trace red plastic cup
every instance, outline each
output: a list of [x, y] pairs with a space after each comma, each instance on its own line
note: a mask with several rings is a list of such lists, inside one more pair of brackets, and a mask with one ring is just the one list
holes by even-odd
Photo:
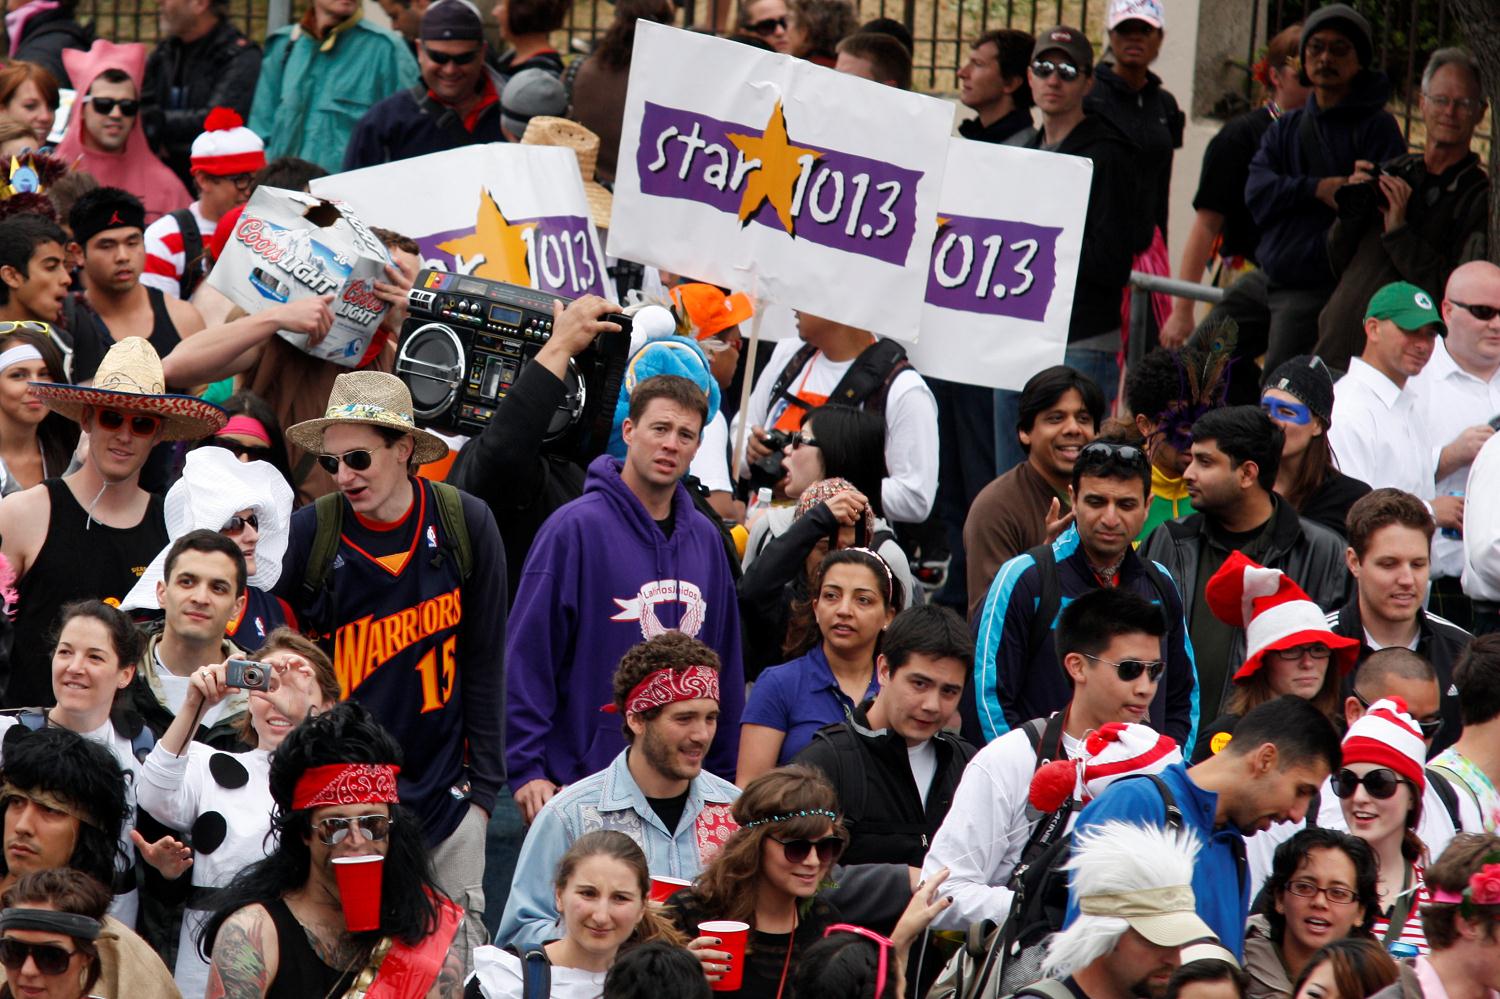
[[721, 976], [719, 980], [710, 984], [713, 991], [736, 991], [741, 989], [744, 963], [750, 927], [748, 923], [729, 920], [702, 922], [698, 927], [699, 935], [717, 938], [721, 943], [712, 949], [727, 952], [731, 955], [729, 971]]
[[352, 857], [333, 858], [332, 863], [340, 894], [347, 929], [352, 933], [379, 929], [384, 857], [377, 854]]
[[650, 897], [653, 902], [664, 903], [675, 893], [692, 885], [690, 880], [653, 875], [650, 877], [651, 889]]

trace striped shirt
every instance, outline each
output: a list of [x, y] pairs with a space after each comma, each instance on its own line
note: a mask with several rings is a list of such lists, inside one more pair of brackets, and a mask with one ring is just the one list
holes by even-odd
[[1422, 907], [1430, 903], [1431, 899], [1425, 884], [1423, 867], [1419, 865], [1413, 865], [1413, 879], [1414, 883], [1410, 889], [1414, 894], [1408, 917], [1402, 927], [1399, 936], [1387, 942], [1386, 935], [1390, 922], [1391, 911], [1378, 914], [1372, 929], [1373, 937], [1384, 946], [1398, 941], [1416, 946], [1419, 953], [1425, 954], [1430, 951], [1422, 928], [1421, 913]]
[[[140, 281], [150, 287], [154, 287], [173, 297], [182, 298], [180, 282], [188, 263], [185, 252], [183, 235], [176, 219], [170, 214], [164, 214], [145, 229], [144, 239], [146, 253], [145, 268]], [[194, 201], [189, 208], [198, 226], [202, 241], [205, 245], [211, 240], [217, 224], [206, 220], [201, 213], [201, 202]]]

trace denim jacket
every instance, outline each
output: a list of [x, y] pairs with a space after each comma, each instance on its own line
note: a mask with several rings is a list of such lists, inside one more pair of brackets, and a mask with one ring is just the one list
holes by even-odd
[[497, 946], [533, 947], [561, 935], [552, 887], [557, 864], [572, 843], [586, 833], [607, 829], [625, 832], [643, 848], [652, 874], [691, 880], [707, 865], [737, 828], [730, 809], [740, 792], [733, 784], [705, 771], [690, 782], [688, 799], [675, 834], [668, 831], [627, 768], [628, 750], [621, 752], [608, 767], [563, 789], [542, 808], [525, 837], [516, 867], [509, 896], [495, 941]]

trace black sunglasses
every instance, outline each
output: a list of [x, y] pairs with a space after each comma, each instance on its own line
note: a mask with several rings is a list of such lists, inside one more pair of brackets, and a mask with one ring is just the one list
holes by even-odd
[[252, 513], [244, 517], [237, 515], [231, 516], [224, 526], [220, 530], [221, 534], [232, 537], [240, 535], [247, 526], [258, 531], [259, 529], [258, 516]]
[[771, 35], [779, 29], [784, 30], [787, 26], [787, 17], [783, 15], [779, 17], [764, 18], [747, 25], [748, 29], [756, 35]]
[[[161, 418], [144, 414], [132, 414], [128, 417], [131, 435], [139, 437], [149, 437], [156, 433], [161, 425]], [[95, 419], [99, 427], [108, 432], [114, 432], [124, 426], [127, 419], [126, 414], [110, 409], [97, 409], [95, 413]]]
[[1160, 660], [1150, 661], [1131, 659], [1123, 660], [1118, 662], [1085, 653], [1079, 653], [1090, 660], [1112, 666], [1116, 669], [1120, 679], [1125, 682], [1132, 682], [1145, 673], [1152, 682], [1158, 680], [1164, 671], [1166, 666], [1165, 662]]
[[1476, 304], [1468, 304], [1449, 298], [1448, 301], [1455, 306], [1468, 312], [1476, 319], [1482, 322], [1488, 322], [1500, 314], [1500, 306]]
[[99, 115], [109, 115], [118, 107], [122, 115], [126, 117], [133, 117], [138, 113], [140, 102], [135, 99], [122, 99], [95, 96], [88, 98]]
[[394, 819], [385, 815], [372, 814], [350, 817], [332, 817], [323, 819], [313, 825], [321, 842], [326, 845], [333, 846], [343, 842], [348, 836], [352, 826], [357, 826], [364, 838], [376, 843], [386, 839]]
[[480, 50], [477, 49], [461, 53], [444, 53], [435, 51], [423, 45], [423, 51], [428, 59], [438, 66], [442, 66], [451, 63], [462, 66], [472, 63], [480, 54]]
[[793, 450], [797, 450], [805, 446], [818, 447], [818, 441], [812, 434], [806, 431], [800, 431], [792, 437], [790, 442]]
[[1034, 75], [1041, 79], [1050, 78], [1055, 72], [1064, 82], [1072, 82], [1078, 79], [1082, 72], [1078, 67], [1070, 63], [1047, 60], [1034, 60], [1030, 67]]
[[370, 468], [373, 460], [373, 452], [369, 449], [357, 449], [346, 452], [341, 455], [320, 454], [317, 459], [322, 468], [331, 475], [336, 475], [341, 463], [356, 471], [363, 471]]
[[66, 971], [73, 955], [78, 952], [52, 944], [28, 943], [8, 937], [0, 939], [0, 964], [10, 971], [18, 972], [22, 970], [29, 956], [33, 960], [38, 971], [45, 976], [60, 975]]
[[1341, 770], [1331, 779], [1332, 789], [1337, 797], [1342, 799], [1351, 797], [1362, 783], [1371, 797], [1378, 800], [1390, 799], [1404, 780], [1391, 768], [1377, 768], [1360, 777], [1350, 770], [1346, 768]]
[[775, 837], [770, 837], [782, 846], [787, 862], [794, 864], [799, 864], [805, 861], [813, 851], [817, 851], [820, 861], [836, 862], [845, 848], [845, 840], [836, 836], [830, 836], [816, 841], [806, 839], [782, 840]]
[[208, 438], [196, 445], [194, 449], [198, 447], [218, 447], [229, 451], [237, 457], [247, 457], [258, 461], [271, 452], [269, 447], [255, 445], [248, 445], [226, 438]]
[[[1434, 738], [1445, 722], [1442, 716], [1434, 719], [1416, 720], [1424, 740], [1429, 740]], [[1368, 710], [1372, 703], [1367, 699], [1355, 688], [1352, 693], [1362, 707]]]

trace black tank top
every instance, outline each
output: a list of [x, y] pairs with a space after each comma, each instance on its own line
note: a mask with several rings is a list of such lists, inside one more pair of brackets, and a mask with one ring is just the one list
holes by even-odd
[[113, 528], [95, 521], [86, 529], [88, 514], [62, 479], [47, 479], [43, 484], [49, 494], [51, 510], [46, 537], [32, 564], [18, 585], [18, 614], [15, 624], [15, 639], [3, 703], [6, 708], [54, 704], [50, 664], [52, 630], [62, 606], [72, 601], [96, 597], [118, 606], [155, 556], [168, 544], [161, 496], [151, 495], [143, 520], [132, 528]]
[[[75, 383], [92, 379], [104, 354], [117, 339], [98, 315], [89, 310], [87, 314], [88, 322], [84, 323], [84, 315], [81, 311], [78, 324], [80, 328], [75, 334], [75, 352], [72, 364], [72, 376]], [[159, 357], [166, 357], [180, 341], [180, 336], [170, 317], [163, 292], [147, 285], [146, 289], [152, 312], [153, 322], [149, 342]], [[91, 329], [83, 329], [87, 324]]]
[[278, 968], [276, 976], [266, 993], [265, 999], [317, 999], [330, 996], [339, 997], [347, 991], [359, 969], [343, 973], [326, 965], [314, 950], [303, 927], [282, 899], [264, 904], [277, 930], [278, 948]]

